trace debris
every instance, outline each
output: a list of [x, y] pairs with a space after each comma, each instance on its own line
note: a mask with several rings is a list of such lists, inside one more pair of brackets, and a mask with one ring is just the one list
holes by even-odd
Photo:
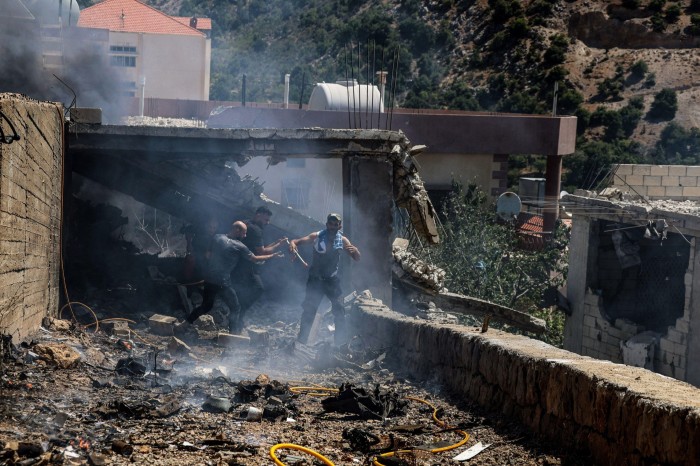
[[474, 457], [490, 446], [490, 444], [483, 445], [482, 442], [478, 442], [478, 443], [469, 448], [453, 458], [453, 460], [458, 461], [466, 461]]
[[64, 343], [51, 343], [38, 344], [33, 347], [34, 352], [39, 355], [41, 359], [53, 364], [60, 368], [65, 369], [69, 368], [76, 364], [80, 359], [80, 354]]
[[249, 327], [247, 331], [250, 341], [251, 346], [260, 347], [265, 347], [269, 345], [270, 338], [270, 334], [267, 330], [251, 328]]
[[250, 346], [250, 338], [245, 336], [237, 335], [227, 333], [219, 332], [217, 338], [217, 342], [220, 346], [231, 347]]
[[169, 352], [174, 355], [179, 354], [188, 354], [192, 352], [192, 348], [184, 342], [176, 337], [172, 337], [169, 342], [167, 347]]
[[246, 420], [251, 422], [260, 421], [262, 418], [263, 414], [263, 410], [259, 408], [250, 406], [247, 410], [246, 415]]
[[365, 419], [376, 419], [383, 420], [390, 416], [398, 415], [403, 412], [407, 404], [406, 400], [390, 391], [382, 390], [378, 386], [371, 392], [359, 387], [355, 387], [351, 384], [348, 383], [341, 385], [338, 395], [326, 398], [322, 400], [322, 407], [327, 411], [356, 414]]
[[121, 455], [126, 456], [131, 456], [134, 450], [132, 446], [126, 442], [122, 440], [116, 439], [118, 440], [113, 440], [112, 445], [112, 450]]
[[46, 328], [54, 331], [65, 332], [70, 330], [72, 324], [71, 321], [63, 319], [58, 319], [49, 317], [45, 317], [42, 322], [42, 325]]
[[141, 358], [128, 357], [119, 360], [116, 365], [115, 370], [118, 374], [128, 376], [141, 377], [145, 375], [147, 368], [145, 361]]
[[202, 406], [205, 411], [216, 412], [227, 412], [231, 409], [232, 405], [231, 401], [227, 398], [218, 396], [208, 395], [205, 401]]
[[156, 335], [172, 336], [174, 333], [174, 327], [177, 321], [176, 317], [162, 315], [158, 314], [153, 314], [149, 319], [149, 326], [152, 333]]

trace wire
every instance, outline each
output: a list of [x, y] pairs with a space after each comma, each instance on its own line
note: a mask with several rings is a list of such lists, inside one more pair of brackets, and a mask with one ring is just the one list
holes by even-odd
[[293, 393], [300, 394], [305, 393], [312, 396], [327, 396], [331, 393], [338, 393], [339, 389], [321, 387], [319, 386], [314, 387], [306, 386], [299, 386], [297, 387], [290, 387], [290, 391]]

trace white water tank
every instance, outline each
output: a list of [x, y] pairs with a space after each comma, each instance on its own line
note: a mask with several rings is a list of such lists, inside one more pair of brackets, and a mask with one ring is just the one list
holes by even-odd
[[308, 109], [315, 110], [354, 111], [366, 111], [383, 113], [383, 100], [379, 89], [373, 85], [359, 84], [353, 80], [351, 81], [339, 81], [336, 83], [317, 83], [312, 92], [309, 100]]

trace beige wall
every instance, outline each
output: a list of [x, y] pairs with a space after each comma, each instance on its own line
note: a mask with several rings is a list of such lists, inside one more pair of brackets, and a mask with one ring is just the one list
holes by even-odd
[[136, 98], [141, 96], [141, 76], [146, 77], [145, 97], [191, 100], [209, 100], [211, 41], [202, 36], [110, 32], [110, 45], [124, 45], [135, 46], [137, 50], [136, 67], [111, 67], [126, 81], [136, 82]]
[[464, 185], [475, 181], [486, 193], [490, 193], [492, 187], [498, 187], [498, 184], [492, 185], [492, 173], [493, 169], [492, 162], [493, 156], [489, 154], [438, 154], [424, 153], [417, 156], [417, 161], [420, 167], [420, 175], [426, 185], [427, 189], [435, 189], [450, 188], [453, 179]]
[[[24, 338], [39, 327], [43, 317], [57, 313], [59, 291], [60, 239], [62, 195], [62, 136], [63, 110], [54, 104], [34, 101], [18, 95], [0, 94], [0, 109], [11, 121], [21, 139], [10, 144], [0, 144], [0, 334], [10, 334], [17, 340]], [[1, 121], [2, 128], [6, 135], [11, 133], [7, 122]]]

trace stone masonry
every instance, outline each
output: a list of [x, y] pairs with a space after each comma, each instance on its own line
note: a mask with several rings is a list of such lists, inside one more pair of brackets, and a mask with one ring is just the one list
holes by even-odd
[[470, 399], [481, 405], [517, 419], [536, 433], [576, 450], [588, 452], [599, 464], [639, 466], [664, 464], [685, 465], [700, 465], [700, 390], [685, 383], [641, 368], [622, 365], [575, 354], [526, 337], [493, 330], [481, 334], [480, 329], [453, 325], [438, 325], [407, 317], [390, 310], [377, 299], [357, 298], [350, 316], [352, 324], [367, 345], [390, 348], [392, 358], [415, 380], [437, 382], [457, 397]]
[[[37, 329], [45, 316], [55, 314], [57, 310], [59, 294], [61, 210], [62, 201], [63, 109], [56, 104], [35, 101], [20, 95], [0, 94], [0, 110], [14, 126], [21, 139], [10, 144], [0, 144], [0, 333], [12, 335], [17, 341]], [[6, 119], [0, 119], [0, 127], [6, 136], [13, 133]]]

